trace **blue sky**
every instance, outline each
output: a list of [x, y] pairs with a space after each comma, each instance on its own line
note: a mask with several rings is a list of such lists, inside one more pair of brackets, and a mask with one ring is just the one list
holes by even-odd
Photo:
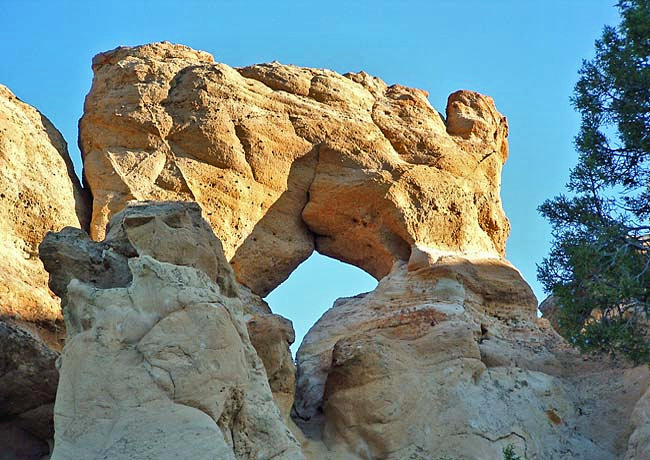
[[[494, 97], [499, 110], [508, 117], [510, 126], [510, 157], [503, 171], [502, 199], [513, 228], [507, 247], [508, 258], [520, 269], [542, 301], [544, 294], [536, 278], [535, 265], [548, 253], [550, 228], [535, 210], [542, 201], [562, 191], [576, 157], [572, 143], [580, 122], [569, 101], [582, 59], [593, 56], [593, 44], [605, 24], [619, 23], [614, 0], [519, 0], [303, 2], [261, 1], [183, 1], [41, 2], [25, 0], [0, 0], [0, 80], [18, 96], [43, 112], [64, 135], [78, 170], [81, 164], [77, 143], [77, 125], [92, 78], [91, 59], [96, 53], [119, 46], [166, 40], [211, 52], [217, 60], [235, 66], [274, 60], [304, 66], [327, 68], [341, 72], [364, 70], [390, 83], [398, 83], [428, 90], [432, 105], [444, 112], [447, 95], [458, 89], [472, 89]], [[376, 282], [362, 271], [321, 256], [313, 256], [268, 298], [274, 309], [293, 320], [299, 338], [337, 297], [352, 295], [372, 289]]]

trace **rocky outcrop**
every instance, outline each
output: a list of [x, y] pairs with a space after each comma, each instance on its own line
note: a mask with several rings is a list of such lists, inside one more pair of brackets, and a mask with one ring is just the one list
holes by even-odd
[[4, 280], [0, 287], [0, 313], [4, 316], [32, 322], [52, 322], [62, 318], [58, 300], [47, 288], [47, 276], [38, 257], [37, 247], [47, 231], [58, 230], [67, 225], [80, 227], [89, 223], [88, 206], [78, 180], [73, 171], [66, 144], [61, 135], [40, 112], [19, 100], [8, 88], [0, 85], [0, 190], [0, 248], [3, 256], [0, 262], [0, 277]]
[[67, 338], [60, 360], [60, 382], [55, 408], [55, 446], [52, 459], [110, 458], [115, 459], [151, 458], [236, 459], [303, 459], [297, 443], [287, 428], [273, 398], [264, 367], [250, 341], [245, 320], [246, 312], [259, 307], [246, 305], [247, 295], [239, 296], [239, 288], [225, 259], [219, 242], [201, 216], [199, 207], [190, 203], [134, 203], [115, 215], [108, 227], [106, 241], [95, 243], [79, 229], [69, 228], [47, 235], [40, 248], [45, 267], [51, 274], [51, 287], [63, 299]]
[[5, 86], [0, 85], [0, 417], [0, 458], [38, 459], [49, 452], [48, 441], [52, 437], [51, 414], [58, 379], [54, 365], [63, 336], [61, 312], [58, 298], [47, 288], [48, 277], [38, 256], [38, 245], [46, 232], [68, 226], [87, 226], [90, 219], [90, 205], [73, 170], [65, 141], [49, 120], [34, 108], [21, 101]]
[[[424, 258], [422, 247], [409, 263], [397, 264], [372, 293], [339, 300], [310, 330], [297, 353], [298, 371], [295, 417], [308, 439], [303, 443], [313, 459], [364, 458], [382, 460], [446, 458], [501, 459], [503, 447], [512, 444], [518, 454], [527, 459], [612, 459], [621, 456], [630, 433], [629, 415], [650, 384], [650, 372], [646, 366], [627, 370], [600, 359], [583, 357], [566, 345], [545, 320], [534, 317], [535, 298], [515, 268], [503, 261], [468, 259], [431, 254]], [[637, 419], [645, 416], [639, 407]]]
[[0, 85], [0, 190], [0, 249], [2, 256], [0, 263], [0, 277], [4, 281], [0, 286], [0, 313], [4, 316], [32, 322], [53, 322], [61, 318], [59, 300], [47, 289], [47, 276], [38, 257], [38, 245], [47, 232], [69, 226], [81, 227], [88, 224], [89, 218], [88, 212], [89, 207], [72, 167], [66, 144], [61, 135], [47, 119], [37, 110], [21, 101], [5, 87]]
[[58, 374], [55, 368], [55, 361], [58, 357], [57, 344], [47, 345], [42, 339], [37, 329], [31, 324], [13, 319], [5, 318], [0, 320], [0, 413], [2, 417], [0, 424], [0, 458], [10, 460], [23, 460], [40, 459], [49, 455], [51, 441], [54, 432], [52, 422], [53, 408], [58, 380]]
[[417, 243], [442, 250], [495, 257], [503, 256], [509, 225], [502, 210], [499, 192], [501, 167], [507, 156], [507, 123], [490, 98], [464, 90], [450, 95], [445, 118], [430, 106], [426, 92], [397, 85], [390, 86], [364, 73], [340, 75], [327, 70], [310, 69], [271, 63], [235, 69], [214, 61], [208, 54], [165, 42], [131, 48], [121, 48], [98, 55], [93, 61], [94, 78], [79, 127], [85, 174], [94, 197], [91, 236], [101, 240], [108, 219], [130, 200], [148, 199], [197, 201], [222, 243], [240, 281], [262, 297], [268, 293], [317, 248], [319, 252], [359, 266], [379, 279], [388, 274], [395, 262], [409, 260], [411, 246]]
[[624, 459], [627, 460], [640, 460], [646, 458], [650, 455], [650, 391], [649, 389], [637, 403], [631, 416], [632, 432], [628, 440], [627, 448]]
[[262, 314], [252, 315], [247, 323], [248, 330], [251, 341], [265, 367], [270, 385], [276, 404], [288, 422], [295, 395], [295, 379], [296, 369], [291, 354], [288, 350], [288, 346], [293, 344], [295, 337], [293, 327], [290, 321], [280, 315]]
[[[93, 60], [95, 76], [80, 125], [84, 172], [94, 198], [90, 236], [81, 229], [83, 218], [44, 239], [39, 249], [53, 291], [61, 298], [67, 331], [54, 414], [55, 438], [53, 459], [109, 458], [113, 459], [176, 458], [352, 460], [498, 459], [507, 444], [526, 459], [650, 459], [650, 369], [576, 353], [537, 312], [537, 302], [528, 284], [503, 256], [509, 227], [499, 199], [500, 172], [507, 155], [507, 122], [488, 97], [462, 90], [449, 96], [445, 116], [430, 107], [425, 91], [387, 84], [362, 72], [349, 74], [270, 63], [236, 69], [215, 62], [209, 54], [166, 42], [104, 52]], [[12, 417], [0, 422], [0, 442], [14, 445], [13, 458], [37, 458], [50, 450], [46, 442], [56, 354], [43, 345], [44, 336], [26, 333], [24, 319], [7, 319], [0, 327], [0, 357], [0, 408]], [[338, 301], [311, 329], [298, 350], [297, 371], [287, 347], [295, 340], [290, 321], [272, 313], [262, 298], [315, 250], [362, 268], [380, 280], [374, 291]]]
[[[645, 446], [643, 397], [650, 382], [647, 367], [629, 368], [577, 356], [536, 312], [537, 301], [519, 273], [503, 257], [509, 226], [499, 199], [500, 170], [507, 156], [507, 123], [490, 98], [465, 90], [450, 95], [444, 117], [431, 107], [423, 91], [385, 83], [362, 72], [340, 75], [330, 71], [269, 63], [234, 69], [205, 54], [176, 44], [158, 43], [134, 48], [121, 48], [98, 55], [93, 62], [94, 82], [85, 104], [80, 135], [86, 175], [95, 200], [90, 234], [96, 239], [103, 238], [106, 222], [130, 200], [154, 199], [196, 201], [220, 240], [238, 280], [255, 294], [264, 296], [315, 250], [366, 270], [381, 281], [374, 292], [337, 302], [309, 332], [298, 353], [297, 393], [292, 415], [307, 458], [424, 459], [446, 456], [477, 459], [498, 458], [504, 445], [511, 444], [526, 458], [561, 458], [608, 459], [623, 455], [626, 445]], [[247, 326], [267, 371], [277, 404], [286, 412], [293, 395], [293, 367], [282, 350], [292, 338], [279, 319], [260, 309]]]
[[[332, 371], [335, 361], [333, 355], [339, 343], [359, 334], [386, 332], [392, 337], [408, 341], [414, 340], [432, 331], [436, 325], [448, 321], [464, 321], [479, 341], [488, 323], [493, 323], [498, 316], [506, 320], [526, 323], [534, 321], [536, 302], [534, 295], [517, 270], [505, 261], [491, 260], [470, 260], [457, 257], [442, 256], [425, 266], [422, 261], [423, 249], [418, 249], [410, 262], [397, 264], [389, 275], [383, 278], [374, 291], [351, 298], [339, 299], [311, 329], [303, 341], [297, 355], [300, 373], [298, 379], [298, 398], [295, 409], [300, 419], [309, 420], [323, 412], [323, 396], [328, 376]], [[499, 277], [501, 281], [501, 286], [495, 281]]]
[[560, 326], [558, 320], [558, 304], [556, 298], [552, 295], [544, 300], [539, 306], [540, 313], [542, 314], [542, 317], [548, 320], [556, 331], [560, 332]]

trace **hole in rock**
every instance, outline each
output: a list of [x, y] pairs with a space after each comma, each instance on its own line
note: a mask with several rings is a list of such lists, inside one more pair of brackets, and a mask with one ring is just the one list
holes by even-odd
[[343, 297], [349, 297], [374, 290], [377, 285], [377, 280], [359, 268], [315, 252], [292, 272], [288, 279], [271, 292], [265, 299], [270, 306], [273, 313], [279, 314], [292, 321], [296, 338], [291, 350], [294, 358], [303, 339], [308, 331], [323, 314], [327, 310], [331, 307], [336, 299]]

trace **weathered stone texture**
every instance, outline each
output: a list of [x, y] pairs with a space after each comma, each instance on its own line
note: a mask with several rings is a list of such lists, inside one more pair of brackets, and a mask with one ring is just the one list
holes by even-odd
[[200, 214], [200, 208], [194, 203], [133, 203], [112, 218], [105, 242], [94, 242], [74, 228], [48, 234], [41, 245], [41, 256], [51, 275], [51, 287], [63, 300], [67, 337], [60, 359], [60, 381], [55, 407], [55, 445], [52, 460], [99, 458], [123, 459], [146, 458], [169, 459], [175, 458], [253, 460], [274, 459], [298, 460], [303, 457], [298, 444], [286, 426], [273, 398], [264, 367], [249, 339], [245, 318], [249, 310], [222, 252], [220, 244]]
[[428, 103], [426, 92], [397, 85], [391, 87], [365, 73], [340, 75], [330, 71], [268, 63], [237, 69], [213, 61], [209, 55], [165, 42], [131, 48], [120, 48], [97, 56], [93, 61], [94, 79], [79, 127], [86, 175], [95, 200], [90, 235], [101, 240], [108, 219], [131, 199], [197, 200], [222, 243], [240, 281], [262, 296], [271, 291], [317, 248], [322, 253], [359, 266], [379, 279], [389, 273], [394, 262], [409, 259], [411, 245], [416, 243], [451, 251], [503, 255], [509, 227], [499, 199], [500, 172], [507, 155], [507, 124], [488, 97], [462, 90], [448, 97], [446, 120]]
[[47, 442], [52, 437], [51, 416], [58, 376], [53, 366], [64, 334], [59, 300], [48, 288], [48, 277], [38, 256], [38, 245], [46, 232], [68, 226], [88, 226], [90, 219], [90, 202], [84, 193], [74, 172], [65, 141], [49, 120], [36, 109], [20, 100], [6, 87], [0, 84], [0, 415], [3, 422], [0, 437], [0, 458], [39, 458], [50, 451]]
[[[502, 449], [511, 443], [522, 457], [532, 459], [610, 459], [622, 456], [631, 430], [629, 415], [634, 411], [633, 423], [641, 428], [646, 408], [638, 401], [650, 385], [650, 371], [647, 366], [625, 369], [603, 358], [584, 358], [565, 344], [546, 321], [528, 314], [535, 305], [535, 298], [515, 268], [503, 261], [429, 255], [429, 266], [425, 266], [421, 247], [416, 260], [396, 265], [371, 293], [338, 300], [309, 331], [299, 350], [295, 418], [308, 437], [303, 443], [309, 458], [337, 460], [350, 458], [391, 459], [463, 458], [481, 460], [501, 458]], [[643, 447], [646, 435], [643, 427], [634, 432]]]
[[[34, 249], [47, 230], [71, 225], [47, 236], [39, 247], [51, 288], [62, 300], [67, 332], [54, 415], [56, 434], [53, 460], [174, 458], [250, 460], [424, 460], [443, 458], [495, 460], [510, 443], [524, 459], [643, 460], [650, 458], [650, 369], [575, 352], [537, 312], [537, 300], [521, 275], [504, 257], [509, 227], [499, 196], [501, 169], [507, 157], [508, 124], [489, 97], [463, 90], [449, 96], [444, 116], [431, 107], [424, 91], [386, 83], [363, 72], [340, 75], [331, 71], [271, 63], [235, 69], [215, 62], [209, 54], [165, 42], [100, 53], [93, 61], [94, 78], [79, 128], [85, 173], [94, 200], [89, 235], [84, 231], [83, 202], [58, 133], [36, 112], [9, 96], [0, 97], [0, 121], [13, 130], [0, 132], [1, 174], [14, 198], [0, 197], [0, 224], [9, 262], [0, 265], [25, 301], [2, 311], [27, 320], [58, 318], [57, 300], [47, 292]], [[0, 424], [0, 442], [17, 444], [12, 457], [46, 455], [56, 354], [45, 344], [53, 338], [25, 332], [31, 325], [13, 318], [0, 323], [0, 408], [13, 419]], [[315, 250], [360, 267], [380, 280], [374, 291], [337, 301], [308, 332], [297, 354], [297, 373], [288, 348], [295, 338], [290, 321], [274, 314], [262, 299]], [[23, 198], [38, 205], [19, 215], [7, 209]], [[34, 197], [14, 183], [17, 173], [27, 175]], [[47, 194], [59, 194], [68, 201], [52, 204]], [[33, 163], [24, 152], [43, 151]]]
[[89, 204], [85, 199], [67, 151], [67, 146], [61, 135], [49, 121], [36, 109], [21, 101], [5, 86], [0, 85], [0, 250], [2, 257], [0, 265], [0, 315], [30, 321], [54, 321], [61, 318], [59, 300], [47, 289], [47, 276], [38, 257], [38, 245], [47, 232], [69, 226], [81, 227], [88, 224], [89, 218], [88, 212]]

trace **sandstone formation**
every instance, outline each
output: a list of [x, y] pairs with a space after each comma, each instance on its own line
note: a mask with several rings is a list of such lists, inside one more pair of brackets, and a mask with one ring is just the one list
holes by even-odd
[[288, 348], [294, 341], [295, 337], [293, 327], [290, 321], [278, 315], [259, 313], [251, 316], [247, 323], [249, 335], [252, 343], [264, 365], [272, 392], [276, 403], [288, 422], [295, 395], [295, 379], [296, 369]]
[[60, 382], [55, 408], [55, 445], [52, 460], [98, 458], [123, 459], [146, 458], [166, 459], [187, 458], [197, 459], [296, 460], [304, 458], [296, 441], [287, 428], [272, 396], [264, 367], [250, 341], [244, 316], [257, 305], [246, 305], [247, 296], [242, 296], [221, 248], [207, 223], [202, 220], [198, 206], [191, 203], [134, 203], [113, 217], [104, 242], [93, 242], [82, 230], [71, 228], [47, 235], [40, 248], [42, 258], [51, 276], [51, 287], [63, 299], [67, 338], [60, 360]]
[[0, 85], [0, 255], [0, 391], [0, 458], [39, 458], [49, 452], [47, 441], [52, 438], [51, 416], [58, 377], [54, 366], [63, 334], [59, 300], [47, 287], [48, 277], [38, 256], [38, 245], [46, 232], [68, 226], [87, 226], [90, 218], [90, 205], [73, 170], [65, 141], [49, 120], [34, 108], [21, 101], [5, 86]]
[[[650, 368], [579, 354], [557, 334], [548, 320], [537, 317], [537, 302], [528, 284], [504, 256], [509, 227], [499, 196], [501, 169], [507, 157], [507, 123], [490, 98], [467, 90], [449, 95], [445, 116], [430, 107], [425, 91], [387, 84], [363, 72], [349, 74], [270, 63], [236, 69], [215, 62], [209, 54], [178, 45], [157, 43], [99, 54], [92, 63], [95, 75], [79, 128], [85, 178], [94, 196], [90, 236], [80, 228], [83, 218], [44, 239], [39, 249], [52, 289], [61, 299], [67, 331], [54, 414], [54, 460], [97, 458], [124, 459], [170, 458], [310, 460], [500, 460], [506, 445], [528, 460], [647, 460], [650, 456]], [[13, 453], [14, 458], [36, 458], [47, 453], [49, 399], [56, 377], [52, 367], [57, 354], [13, 320], [0, 324], [0, 341], [14, 347], [0, 350], [1, 407], [14, 418], [0, 423], [0, 435], [32, 450]], [[309, 331], [297, 354], [297, 372], [287, 346], [295, 339], [290, 321], [272, 312], [262, 298], [315, 250], [360, 267], [380, 280], [374, 291], [337, 301]], [[21, 398], [20, 387], [31, 389], [30, 398]]]
[[214, 61], [210, 55], [178, 45], [158, 43], [133, 48], [119, 48], [99, 55], [93, 61], [94, 78], [80, 125], [80, 140], [86, 178], [94, 197], [91, 236], [101, 240], [108, 219], [130, 200], [185, 200], [198, 202], [222, 243], [240, 281], [261, 296], [268, 294], [317, 248], [319, 252], [359, 266], [379, 279], [388, 274], [396, 261], [407, 261], [414, 243], [443, 250], [494, 257], [503, 256], [509, 225], [502, 209], [499, 194], [501, 168], [507, 156], [507, 123], [490, 98], [465, 90], [450, 95], [445, 118], [429, 105], [425, 91], [389, 85], [364, 73], [340, 75], [327, 70], [310, 69], [271, 63], [236, 69]]
[[543, 318], [547, 319], [551, 324], [555, 330], [559, 332], [560, 328], [557, 315], [558, 311], [558, 306], [557, 301], [554, 296], [551, 295], [544, 300], [539, 306], [540, 313], [541, 313]]
[[479, 460], [502, 459], [502, 449], [511, 443], [518, 454], [527, 459], [569, 459], [600, 460], [621, 458], [634, 423], [645, 428], [636, 431], [644, 453], [629, 458], [641, 459], [648, 453], [647, 408], [638, 402], [650, 385], [650, 372], [646, 366], [620, 370], [605, 360], [584, 358], [565, 344], [545, 320], [534, 318], [535, 298], [516, 270], [506, 262], [431, 255], [425, 265], [422, 247], [410, 263], [398, 263], [373, 292], [337, 301], [309, 331], [298, 352], [298, 372], [295, 417], [308, 438], [303, 443], [309, 459], [332, 459], [346, 458], [388, 460], [453, 458]]
[[[381, 281], [374, 292], [337, 302], [310, 331], [298, 353], [297, 391], [293, 414], [305, 454], [312, 459], [498, 458], [504, 445], [513, 444], [525, 458], [614, 458], [625, 453], [629, 435], [630, 449], [645, 448], [643, 395], [650, 381], [647, 367], [623, 370], [610, 363], [586, 360], [574, 353], [544, 320], [536, 319], [536, 299], [518, 271], [502, 258], [509, 227], [499, 199], [500, 170], [507, 156], [507, 123], [490, 98], [465, 90], [450, 95], [444, 117], [431, 107], [424, 91], [387, 84], [364, 73], [340, 75], [330, 71], [271, 63], [233, 69], [202, 52], [165, 42], [131, 48], [120, 48], [97, 56], [93, 61], [94, 79], [79, 129], [86, 176], [95, 200], [90, 234], [97, 240], [104, 236], [106, 222], [130, 200], [146, 199], [196, 201], [222, 243], [239, 281], [260, 296], [269, 292], [314, 250], [365, 269]], [[268, 340], [282, 348], [292, 339], [277, 326], [275, 334], [257, 335], [283, 320], [265, 313], [249, 323], [249, 331], [268, 372], [277, 403], [285, 412], [292, 397], [293, 368]]]
[[0, 277], [4, 281], [0, 287], [0, 313], [4, 316], [32, 322], [52, 322], [61, 318], [58, 299], [47, 289], [47, 276], [38, 257], [38, 245], [47, 232], [69, 226], [81, 227], [87, 224], [89, 204], [85, 201], [79, 182], [74, 173], [65, 142], [61, 135], [49, 121], [37, 110], [21, 101], [5, 87], [0, 84], [0, 190], [0, 250], [3, 256], [0, 262]]
[[650, 390], [648, 390], [636, 405], [631, 415], [632, 432], [629, 438], [624, 460], [640, 460], [646, 458], [650, 455]]

